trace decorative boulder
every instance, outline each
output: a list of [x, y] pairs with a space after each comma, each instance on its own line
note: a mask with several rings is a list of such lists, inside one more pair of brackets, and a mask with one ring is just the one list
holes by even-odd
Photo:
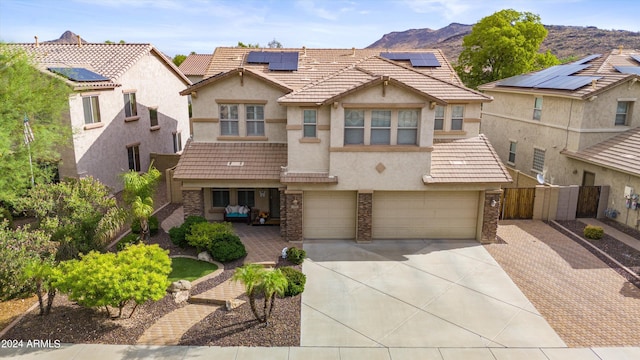
[[226, 310], [229, 311], [234, 309], [238, 307], [244, 303], [243, 301], [236, 299], [228, 299], [230, 300], [226, 300], [225, 306], [226, 304]]
[[190, 291], [188, 290], [180, 290], [171, 293], [175, 303], [180, 303], [184, 302], [188, 300], [190, 296]]
[[207, 251], [202, 251], [204, 252], [199, 253], [197, 257], [199, 261], [213, 262], [213, 258], [211, 256]]
[[190, 290], [192, 286], [190, 281], [186, 280], [180, 280], [175, 282], [174, 282], [169, 286], [169, 290], [170, 292], [174, 292], [184, 290]]

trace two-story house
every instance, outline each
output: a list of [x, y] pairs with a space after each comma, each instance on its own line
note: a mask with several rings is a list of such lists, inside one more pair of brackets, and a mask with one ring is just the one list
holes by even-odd
[[180, 152], [190, 135], [187, 98], [178, 94], [192, 83], [167, 57], [150, 44], [124, 44], [84, 43], [79, 40], [77, 44], [44, 43], [14, 44], [32, 56], [36, 65], [43, 73], [62, 78], [75, 91], [69, 98], [69, 114], [62, 120], [70, 125], [73, 134], [67, 147], [60, 150], [61, 158], [58, 167], [60, 178], [71, 177], [93, 176], [116, 192], [122, 190], [123, 186], [119, 174], [129, 170], [145, 171], [150, 164], [150, 153], [175, 153]]
[[512, 180], [486, 138], [479, 134], [481, 104], [491, 101], [489, 97], [464, 87], [441, 51], [387, 52], [371, 49], [268, 49], [216, 48], [204, 79], [181, 92], [192, 97], [193, 113], [192, 123], [193, 137], [186, 146], [173, 178], [182, 182], [185, 215], [203, 215], [212, 220], [222, 220], [226, 205], [247, 205], [280, 220], [281, 233], [288, 242], [309, 239], [355, 239], [360, 242], [375, 239], [475, 239], [489, 242], [495, 239], [500, 185]]
[[640, 206], [633, 205], [633, 199], [640, 191], [640, 112], [638, 106], [640, 95], [640, 51], [617, 49], [606, 55], [593, 55], [571, 63], [552, 67], [547, 69], [494, 82], [479, 87], [484, 93], [493, 97], [494, 101], [484, 105], [482, 115], [482, 131], [489, 139], [502, 159], [508, 166], [535, 177], [539, 175], [545, 182], [557, 185], [610, 185], [608, 207], [618, 212], [617, 220], [633, 227], [638, 226], [640, 221]]

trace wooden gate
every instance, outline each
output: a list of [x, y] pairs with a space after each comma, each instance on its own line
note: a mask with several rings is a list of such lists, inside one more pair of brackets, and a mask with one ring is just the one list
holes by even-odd
[[576, 216], [578, 218], [595, 218], [597, 215], [598, 206], [600, 195], [600, 186], [580, 186], [579, 189], [577, 205]]
[[505, 188], [503, 194], [501, 204], [502, 204], [501, 219], [532, 219], [533, 215], [535, 192], [535, 188]]

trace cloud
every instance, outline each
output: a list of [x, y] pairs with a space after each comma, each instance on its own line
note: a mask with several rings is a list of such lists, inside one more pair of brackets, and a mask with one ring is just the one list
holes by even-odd
[[295, 6], [315, 16], [323, 19], [328, 20], [334, 21], [338, 19], [338, 15], [335, 11], [329, 10], [319, 7], [311, 0], [300, 0], [296, 2]]
[[431, 13], [429, 14], [437, 13], [448, 19], [454, 19], [458, 18], [472, 8], [470, 1], [456, 0], [405, 0], [405, 4], [413, 11], [419, 13]]

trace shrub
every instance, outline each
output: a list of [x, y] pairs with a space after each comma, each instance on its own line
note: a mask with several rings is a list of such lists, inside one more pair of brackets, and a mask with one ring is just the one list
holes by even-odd
[[192, 246], [196, 247], [200, 251], [208, 249], [214, 241], [216, 235], [224, 233], [233, 234], [233, 229], [231, 224], [226, 222], [222, 223], [213, 223], [205, 222], [203, 223], [198, 223], [191, 226], [190, 231], [186, 236], [187, 243]]
[[292, 267], [283, 267], [279, 269], [286, 278], [287, 278], [288, 284], [284, 294], [284, 296], [290, 297], [295, 296], [303, 292], [306, 281], [306, 275], [300, 271]]
[[212, 258], [223, 263], [235, 260], [243, 257], [247, 255], [246, 248], [238, 236], [231, 232], [222, 232], [215, 235], [211, 243], [208, 248], [209, 253], [211, 254]]
[[286, 253], [287, 255], [287, 259], [291, 262], [298, 265], [303, 263], [303, 262], [306, 257], [306, 253], [303, 249], [299, 249], [295, 247], [292, 247], [288, 248]]
[[122, 238], [117, 244], [116, 247], [117, 251], [121, 251], [125, 249], [127, 245], [133, 244], [137, 244], [141, 241], [140, 240], [139, 234], [135, 233], [130, 233]]
[[1, 223], [6, 220], [8, 225], [7, 227], [9, 228], [13, 228], [13, 217], [11, 213], [8, 209], [1, 207], [0, 208], [0, 223]]
[[604, 234], [604, 230], [603, 228], [599, 226], [587, 225], [584, 229], [583, 233], [586, 238], [594, 240], [598, 240], [602, 238]]
[[[149, 219], [149, 228], [150, 236], [153, 236], [157, 234], [159, 230], [159, 221], [157, 217], [152, 215]], [[139, 219], [135, 219], [132, 223], [131, 228], [132, 233], [139, 234], [141, 233], [141, 227]]]
[[185, 219], [185, 221], [182, 225], [178, 227], [174, 227], [169, 230], [169, 234], [170, 238], [174, 244], [182, 248], [187, 247], [188, 243], [186, 239], [186, 235], [190, 234], [190, 230], [193, 225], [199, 223], [207, 222], [206, 218], [199, 216], [190, 216]]

